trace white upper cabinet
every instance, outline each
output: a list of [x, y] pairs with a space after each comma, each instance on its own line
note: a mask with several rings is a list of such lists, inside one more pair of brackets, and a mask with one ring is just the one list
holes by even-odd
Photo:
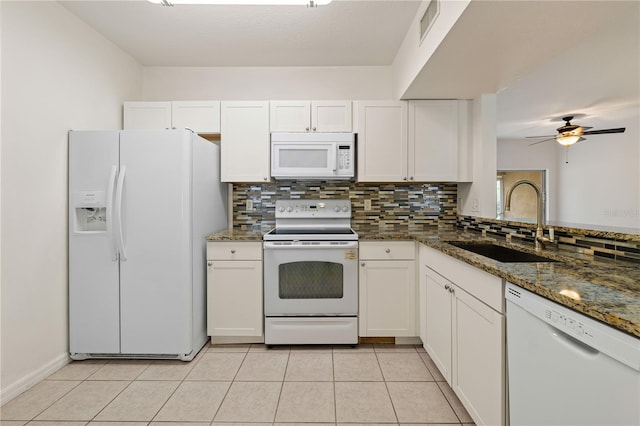
[[221, 106], [221, 178], [223, 182], [265, 182], [270, 180], [270, 144], [269, 121], [269, 101], [222, 101]]
[[175, 128], [188, 128], [199, 134], [215, 134], [220, 133], [220, 101], [175, 101], [171, 102], [124, 102], [124, 113], [123, 130], [140, 129], [145, 130]]
[[357, 153], [358, 158], [357, 179], [361, 182], [402, 182], [407, 180], [407, 101], [357, 101], [358, 126]]
[[351, 101], [270, 101], [270, 130], [273, 132], [352, 132], [352, 106]]
[[164, 129], [172, 127], [172, 111], [171, 102], [125, 102], [123, 108], [123, 130], [129, 130], [133, 129], [135, 130]]
[[[427, 100], [423, 101], [357, 101], [358, 161], [358, 181], [365, 182], [454, 182], [467, 179], [466, 159], [468, 139], [468, 118], [467, 109], [468, 101], [446, 100]], [[464, 173], [460, 173], [458, 164], [462, 165]], [[459, 144], [463, 144], [463, 149], [459, 150]]]
[[220, 133], [220, 101], [174, 101], [172, 104], [172, 121], [173, 127], [180, 128], [188, 128], [199, 134], [213, 134]]
[[458, 180], [458, 101], [452, 100], [425, 100], [421, 101], [409, 101], [408, 118], [408, 177], [410, 181], [422, 181], [449, 182]]

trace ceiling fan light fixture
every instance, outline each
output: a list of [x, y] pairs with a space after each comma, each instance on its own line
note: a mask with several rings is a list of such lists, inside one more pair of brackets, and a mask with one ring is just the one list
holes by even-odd
[[310, 7], [320, 6], [329, 4], [333, 0], [146, 0], [152, 3], [166, 6], [183, 5], [234, 5], [263, 6], [282, 5], [286, 6], [291, 5], [300, 5]]
[[566, 134], [563, 134], [556, 136], [556, 141], [562, 145], [567, 146], [572, 145], [579, 141], [581, 137], [580, 135]]

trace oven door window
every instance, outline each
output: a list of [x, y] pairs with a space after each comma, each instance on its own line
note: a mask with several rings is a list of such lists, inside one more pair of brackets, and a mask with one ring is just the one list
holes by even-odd
[[279, 295], [279, 299], [340, 299], [343, 297], [344, 285], [344, 280], [343, 265], [339, 263], [316, 261], [302, 261], [279, 264], [279, 283], [278, 281]]

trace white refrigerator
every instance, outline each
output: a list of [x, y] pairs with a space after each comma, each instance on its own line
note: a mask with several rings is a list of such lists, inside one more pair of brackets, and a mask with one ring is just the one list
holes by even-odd
[[220, 183], [220, 147], [198, 136], [192, 130], [69, 131], [69, 300], [70, 354], [72, 359], [103, 358], [158, 358], [191, 360], [206, 342], [206, 235], [227, 228], [227, 185]]

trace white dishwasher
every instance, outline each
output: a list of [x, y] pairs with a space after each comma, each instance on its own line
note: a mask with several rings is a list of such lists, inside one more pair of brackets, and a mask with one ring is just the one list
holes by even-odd
[[640, 425], [640, 339], [615, 329], [507, 282], [505, 295], [507, 302], [507, 337], [509, 416], [511, 426], [534, 425], [539, 426], [560, 425], [584, 426], [588, 425], [611, 426], [616, 425], [635, 426]]

